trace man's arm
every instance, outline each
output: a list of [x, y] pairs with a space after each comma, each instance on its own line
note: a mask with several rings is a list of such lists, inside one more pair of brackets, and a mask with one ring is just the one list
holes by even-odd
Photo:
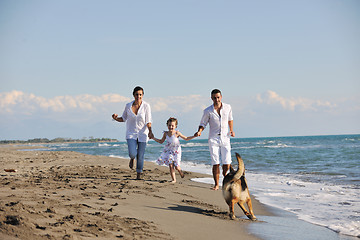
[[228, 121], [230, 132], [230, 136], [235, 137], [235, 134], [233, 130], [233, 120], [229, 121]]
[[199, 126], [198, 131], [193, 135], [196, 137], [202, 136], [201, 135], [201, 134], [204, 129], [204, 127], [203, 126]]
[[154, 138], [154, 135], [152, 131], [152, 125], [149, 121], [149, 123], [147, 123], [147, 126], [149, 131], [148, 136], [150, 139]]
[[209, 122], [209, 113], [206, 109], [203, 111], [203, 115], [201, 119], [200, 124], [198, 128], [198, 131], [193, 135], [197, 137], [201, 136], [202, 131], [204, 130], [206, 126]]

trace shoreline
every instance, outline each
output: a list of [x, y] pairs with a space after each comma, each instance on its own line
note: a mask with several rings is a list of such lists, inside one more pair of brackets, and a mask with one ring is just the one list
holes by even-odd
[[[75, 152], [17, 151], [28, 147], [22, 146], [9, 146], [0, 148], [2, 167], [1, 171], [0, 210], [0, 237], [11, 237], [15, 239], [90, 239], [96, 237], [106, 239], [211, 239], [227, 237], [245, 239], [261, 239], [248, 231], [249, 224], [260, 225], [262, 216], [273, 216], [267, 206], [259, 202], [252, 196], [254, 211], [260, 221], [254, 222], [247, 219], [239, 208], [235, 209], [237, 220], [231, 220], [228, 216], [228, 208], [222, 196], [222, 191], [211, 191], [209, 185], [190, 180], [196, 178], [208, 177], [208, 175], [185, 171], [185, 178], [181, 179], [177, 174], [178, 183], [171, 184], [167, 167], [159, 166], [150, 162], [145, 162], [143, 180], [137, 181], [135, 171], [128, 168], [128, 160], [124, 159], [89, 155]], [[7, 173], [3, 169], [17, 169], [16, 173]]]

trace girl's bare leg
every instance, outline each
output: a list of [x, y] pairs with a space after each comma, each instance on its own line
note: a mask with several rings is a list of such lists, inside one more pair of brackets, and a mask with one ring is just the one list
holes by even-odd
[[172, 179], [172, 183], [176, 183], [176, 178], [174, 169], [174, 165], [173, 164], [169, 164], [170, 174]]
[[182, 179], [183, 177], [184, 179], [184, 174], [181, 169], [180, 166], [176, 166], [175, 168], [179, 173]]

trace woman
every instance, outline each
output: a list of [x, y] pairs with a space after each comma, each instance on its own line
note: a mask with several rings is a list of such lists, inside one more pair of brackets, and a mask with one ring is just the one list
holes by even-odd
[[119, 122], [126, 122], [126, 139], [127, 141], [130, 160], [129, 167], [133, 170], [134, 160], [136, 156], [137, 162], [136, 168], [137, 174], [137, 179], [141, 179], [141, 173], [143, 172], [144, 156], [146, 146], [148, 139], [148, 137], [152, 138], [154, 136], [152, 132], [151, 125], [152, 120], [151, 113], [151, 109], [149, 104], [142, 100], [144, 93], [143, 87], [136, 86], [133, 91], [134, 101], [126, 104], [125, 109], [121, 117], [116, 114], [111, 115], [113, 119]]

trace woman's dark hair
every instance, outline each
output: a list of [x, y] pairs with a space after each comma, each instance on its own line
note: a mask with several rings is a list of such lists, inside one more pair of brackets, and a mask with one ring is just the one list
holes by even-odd
[[144, 95], [144, 91], [142, 87], [138, 86], [136, 86], [133, 91], [133, 95], [135, 95], [136, 92], [141, 90], [143, 93]]

